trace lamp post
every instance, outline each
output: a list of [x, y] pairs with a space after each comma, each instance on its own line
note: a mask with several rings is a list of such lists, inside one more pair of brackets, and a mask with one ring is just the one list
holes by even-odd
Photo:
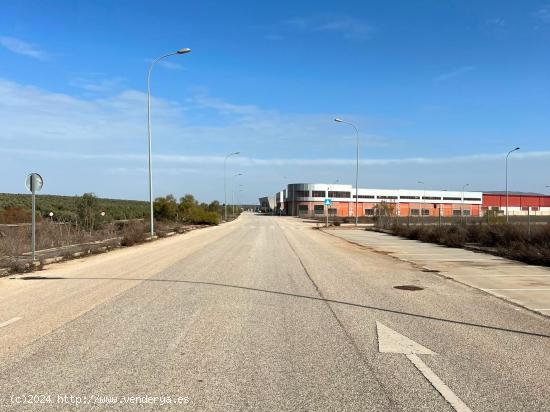
[[[243, 189], [239, 189], [239, 191], [237, 193], [237, 204], [238, 206], [237, 211], [240, 207], [242, 210], [241, 202], [241, 198], [240, 193], [244, 192], [244, 190]], [[244, 185], [239, 185], [239, 187], [241, 187]]]
[[227, 199], [226, 180], [226, 167], [227, 159], [232, 156], [235, 156], [240, 154], [241, 153], [237, 151], [229, 154], [225, 157], [224, 162], [224, 219], [227, 220]]
[[359, 225], [358, 224], [358, 183], [359, 161], [359, 133], [357, 127], [353, 124], [349, 122], [343, 120], [339, 118], [334, 119], [335, 122], [348, 124], [354, 128], [356, 135], [356, 169], [355, 184], [356, 188], [355, 203], [355, 226]]
[[506, 181], [505, 185], [506, 191], [506, 221], [508, 224], [509, 219], [508, 206], [508, 158], [511, 153], [515, 151], [520, 150], [520, 147], [516, 147], [508, 152], [506, 156]]
[[423, 215], [424, 206], [423, 206], [425, 201], [426, 193], [425, 183], [423, 181], [419, 181], [416, 183], [424, 185], [423, 186], [423, 193], [422, 200], [420, 206], [420, 210], [421, 220], [422, 226], [424, 223], [424, 213]]
[[[283, 188], [283, 192], [282, 205], [285, 215], [288, 215], [288, 201], [289, 195], [287, 191], [286, 195], [286, 199], [284, 195], [285, 192]], [[287, 176], [283, 176], [284, 182], [286, 184], [288, 180], [288, 178]], [[286, 208], [285, 205], [285, 199], [286, 201]], [[288, 187], [287, 185], [287, 189], [288, 191]]]
[[462, 190], [461, 204], [460, 211], [461, 216], [460, 220], [462, 224], [463, 221], [463, 214], [464, 196], [464, 191], [467, 186], [469, 186], [469, 184], [467, 183], [463, 185]]
[[235, 209], [235, 204], [234, 200], [235, 196], [234, 183], [234, 178], [243, 175], [243, 173], [238, 173], [234, 175], [231, 183], [232, 197], [232, 215], [234, 219]]
[[149, 181], [149, 189], [150, 211], [150, 225], [151, 237], [154, 237], [154, 226], [153, 203], [153, 191], [152, 168], [152, 148], [151, 125], [151, 101], [150, 78], [154, 65], [163, 59], [173, 55], [190, 53], [191, 49], [187, 48], [183, 48], [174, 52], [166, 54], [151, 62], [148, 70], [147, 81], [147, 119], [148, 141], [148, 159]]

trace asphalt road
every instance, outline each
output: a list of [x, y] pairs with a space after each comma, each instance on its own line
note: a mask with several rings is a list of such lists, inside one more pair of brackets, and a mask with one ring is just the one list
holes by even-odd
[[[550, 320], [437, 274], [423, 272], [412, 265], [323, 233], [296, 219], [245, 214], [232, 223], [76, 261], [51, 266], [44, 271], [0, 280], [0, 410], [159, 410], [263, 410], [452, 411], [451, 394], [473, 411], [550, 411]], [[409, 355], [390, 352], [401, 344], [409, 347]], [[426, 378], [436, 376], [446, 387], [438, 389]], [[419, 286], [423, 290], [411, 291], [394, 289], [401, 285]], [[424, 376], [414, 358], [426, 367]], [[406, 337], [395, 338], [394, 331]]]

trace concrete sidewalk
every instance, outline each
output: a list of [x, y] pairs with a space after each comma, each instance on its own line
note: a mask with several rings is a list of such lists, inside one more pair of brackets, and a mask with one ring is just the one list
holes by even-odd
[[322, 229], [327, 233], [376, 251], [386, 253], [403, 261], [407, 261], [427, 270], [440, 272], [446, 276], [545, 315], [550, 317], [550, 268], [531, 265], [483, 253], [478, 253], [458, 248], [451, 248], [434, 244], [417, 241], [377, 232], [362, 230], [356, 230]]

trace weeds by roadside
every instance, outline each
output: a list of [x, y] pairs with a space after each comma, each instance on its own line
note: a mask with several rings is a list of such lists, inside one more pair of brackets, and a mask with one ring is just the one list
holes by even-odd
[[124, 227], [122, 231], [122, 235], [121, 246], [131, 246], [145, 241], [146, 237], [145, 230], [146, 232], [146, 226], [143, 222], [139, 221], [133, 221], [127, 223]]
[[440, 244], [451, 247], [463, 247], [467, 244], [472, 244], [487, 248], [501, 256], [533, 264], [550, 266], [550, 225], [541, 225], [533, 227], [530, 232], [524, 225], [499, 224], [497, 225], [469, 225], [421, 226], [393, 225], [390, 231], [396, 235], [411, 239]]

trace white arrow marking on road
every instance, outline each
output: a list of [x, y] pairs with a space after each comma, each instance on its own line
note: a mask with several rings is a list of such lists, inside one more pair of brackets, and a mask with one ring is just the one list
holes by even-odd
[[15, 322], [21, 319], [21, 317], [16, 317], [1, 323], [0, 324], [0, 328], [7, 326], [10, 324]]
[[470, 408], [459, 398], [454, 393], [417, 355], [421, 354], [428, 355], [435, 355], [436, 353], [425, 347], [400, 334], [377, 321], [376, 323], [378, 336], [379, 352], [384, 353], [395, 353], [404, 354], [432, 385], [457, 412], [472, 412]]

